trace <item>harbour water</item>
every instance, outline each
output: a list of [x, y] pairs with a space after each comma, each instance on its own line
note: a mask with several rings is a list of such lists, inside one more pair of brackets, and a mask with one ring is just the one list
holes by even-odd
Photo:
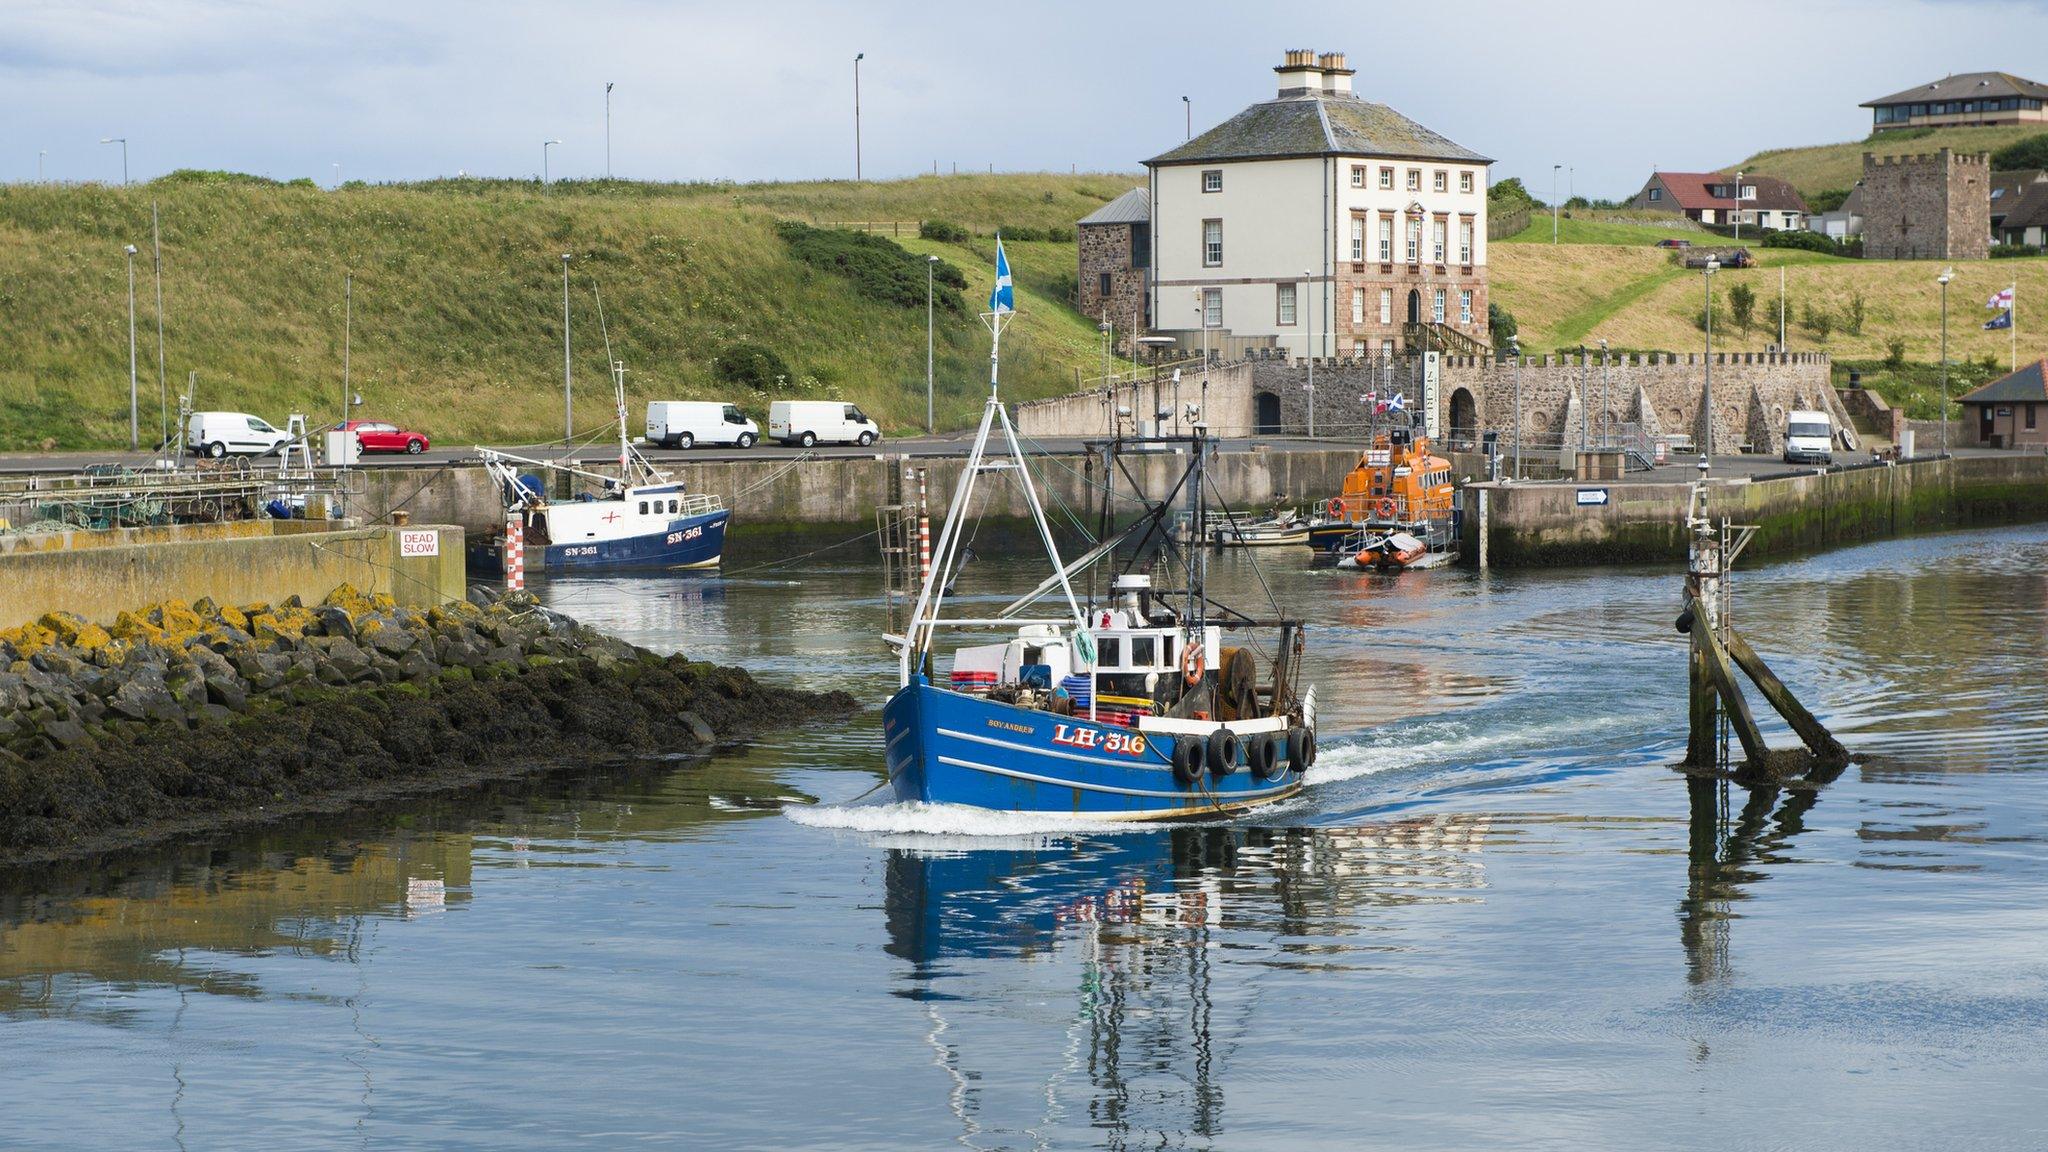
[[[1761, 652], [1864, 761], [1821, 790], [1749, 792], [1674, 774], [1684, 739], [1684, 650], [1673, 627], [1680, 576], [1671, 570], [1376, 576], [1303, 569], [1296, 554], [1223, 556], [1211, 571], [1220, 600], [1255, 602], [1263, 578], [1285, 608], [1314, 620], [1308, 672], [1319, 687], [1324, 751], [1302, 798], [1229, 824], [1130, 830], [853, 802], [880, 780], [874, 713], [826, 730], [785, 731], [706, 763], [590, 761], [486, 792], [316, 820], [138, 857], [0, 877], [0, 1146], [11, 1148], [1352, 1148], [2029, 1148], [2048, 1141], [2037, 1094], [2048, 1073], [2048, 686], [2048, 528], [1899, 540], [1739, 573], [1736, 618]], [[891, 687], [875, 567], [815, 562], [709, 578], [562, 579], [539, 587], [547, 603], [634, 641], [880, 702]], [[983, 559], [962, 590], [1009, 588], [1026, 572]]]

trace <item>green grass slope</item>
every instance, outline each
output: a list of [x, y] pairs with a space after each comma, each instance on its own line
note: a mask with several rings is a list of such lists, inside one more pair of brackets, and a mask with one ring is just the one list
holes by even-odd
[[[326, 191], [243, 180], [170, 179], [136, 187], [16, 185], [0, 191], [0, 449], [125, 444], [128, 418], [127, 280], [122, 245], [134, 242], [144, 440], [158, 428], [155, 316], [149, 258], [150, 201], [159, 202], [163, 221], [165, 351], [172, 403], [196, 371], [198, 406], [252, 411], [276, 422], [301, 411], [316, 425], [338, 416], [342, 386], [344, 271], [354, 273], [350, 378], [367, 414], [420, 426], [445, 443], [546, 440], [561, 432], [561, 253], [571, 253], [577, 429], [584, 435], [610, 423], [613, 412], [592, 282], [601, 291], [613, 352], [627, 363], [631, 420], [649, 399], [728, 398], [762, 417], [772, 396], [734, 388], [715, 378], [715, 357], [731, 342], [772, 346], [798, 376], [781, 395], [840, 398], [859, 403], [897, 433], [923, 424], [925, 311], [863, 299], [845, 278], [794, 261], [773, 227], [783, 217], [819, 222], [945, 218], [975, 229], [1064, 227], [1133, 185], [1130, 176], [931, 176], [896, 183], [748, 185], [557, 184], [546, 196], [534, 183], [459, 180]], [[1023, 317], [1005, 342], [1005, 395], [1018, 400], [1065, 391], [1098, 360], [1096, 330], [1063, 300], [1075, 268], [1072, 243], [1012, 244]], [[993, 240], [938, 245], [905, 238], [905, 248], [939, 254], [969, 275], [966, 314], [939, 312], [937, 387], [940, 427], [969, 423], [985, 392], [987, 341], [976, 312], [992, 278]]]
[[1869, 140], [1805, 147], [1765, 150], [1721, 171], [1777, 176], [1790, 182], [1804, 197], [1828, 190], [1848, 190], [1862, 177], [1862, 156], [1867, 151], [1881, 156], [1932, 153], [1944, 147], [1963, 153], [1993, 152], [2044, 131], [2041, 125], [1939, 129], [1917, 136], [1914, 129]]

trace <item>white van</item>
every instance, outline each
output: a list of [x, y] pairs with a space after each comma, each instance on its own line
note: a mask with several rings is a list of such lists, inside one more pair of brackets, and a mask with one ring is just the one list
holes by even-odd
[[1788, 413], [1784, 457], [1785, 462], [1830, 464], [1834, 431], [1828, 413], [1817, 411], [1796, 410]]
[[812, 446], [818, 443], [853, 443], [864, 447], [876, 443], [881, 437], [879, 425], [864, 415], [856, 405], [826, 401], [774, 401], [771, 406], [769, 418], [769, 435], [786, 445]]
[[185, 439], [190, 450], [198, 455], [217, 458], [233, 455], [269, 455], [280, 449], [291, 440], [287, 433], [252, 415], [239, 412], [209, 411], [190, 413]]
[[759, 438], [759, 426], [732, 404], [701, 401], [657, 401], [648, 403], [646, 419], [646, 440], [667, 447], [691, 448], [697, 444], [729, 444], [744, 448], [750, 448]]

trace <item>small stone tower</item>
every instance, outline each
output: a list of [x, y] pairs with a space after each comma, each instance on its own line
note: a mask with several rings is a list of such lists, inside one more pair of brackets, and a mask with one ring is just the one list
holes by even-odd
[[1988, 258], [1990, 242], [1990, 154], [1959, 155], [1943, 148], [1935, 154], [1881, 157], [1865, 152], [1863, 185], [1864, 257], [1874, 259], [1923, 259], [1956, 260]]

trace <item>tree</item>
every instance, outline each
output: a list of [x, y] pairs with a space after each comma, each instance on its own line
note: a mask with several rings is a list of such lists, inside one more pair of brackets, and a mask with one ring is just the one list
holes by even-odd
[[2048, 167], [2048, 133], [2028, 137], [1993, 153], [1992, 158], [1993, 171], [2007, 171], [2023, 169]]
[[1506, 350], [1510, 340], [1518, 334], [1518, 328], [1515, 316], [1497, 303], [1488, 302], [1488, 324], [1494, 347], [1497, 352]]
[[1849, 194], [1849, 189], [1829, 189], [1816, 192], [1806, 198], [1809, 210], [1816, 214], [1831, 212], [1840, 209]]
[[1852, 295], [1844, 328], [1845, 332], [1852, 336], [1862, 336], [1866, 309], [1866, 301], [1862, 292], [1858, 289]]
[[1732, 287], [1729, 294], [1730, 309], [1734, 321], [1746, 337], [1750, 333], [1754, 319], [1755, 293], [1749, 284], [1739, 282]]
[[1494, 211], [1510, 211], [1520, 208], [1531, 207], [1539, 203], [1526, 189], [1519, 177], [1512, 177], [1493, 184], [1488, 191], [1488, 207]]

